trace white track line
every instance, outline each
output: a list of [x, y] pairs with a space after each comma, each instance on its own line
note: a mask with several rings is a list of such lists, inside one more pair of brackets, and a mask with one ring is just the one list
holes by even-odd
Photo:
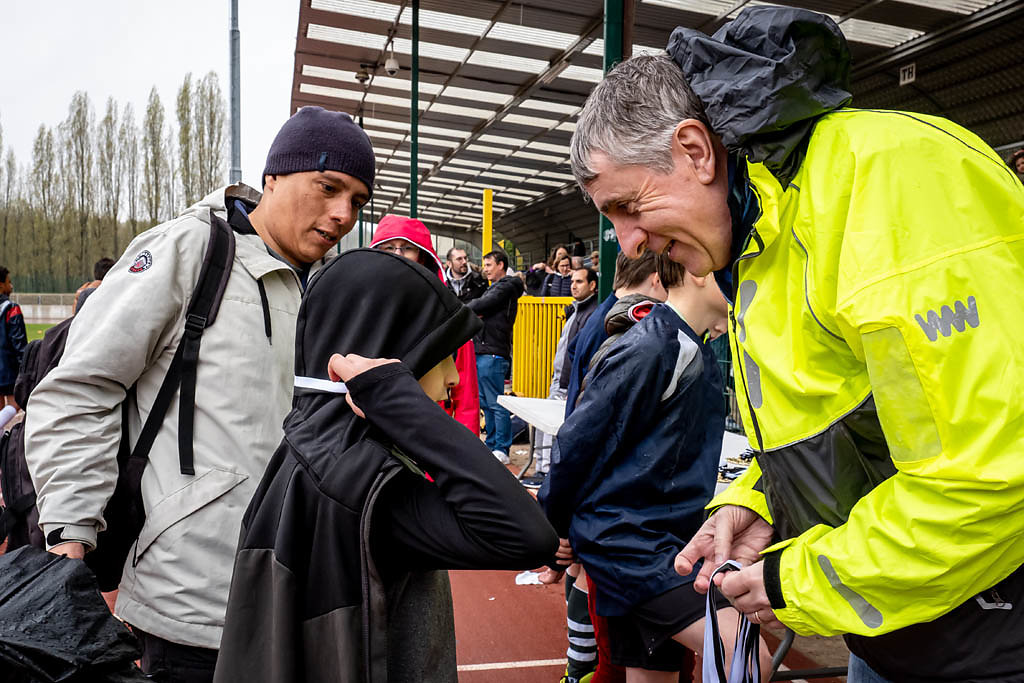
[[478, 671], [504, 669], [526, 668], [556, 666], [563, 666], [567, 664], [567, 659], [563, 658], [561, 659], [536, 660], [509, 662], [501, 662], [477, 664], [468, 664], [460, 665], [456, 668], [459, 672], [468, 671]]

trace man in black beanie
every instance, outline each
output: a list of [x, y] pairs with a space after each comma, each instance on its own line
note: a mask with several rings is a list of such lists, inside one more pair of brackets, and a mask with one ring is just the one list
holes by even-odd
[[[177, 218], [142, 233], [131, 244], [71, 326], [62, 362], [34, 390], [26, 426], [27, 459], [37, 492], [40, 523], [50, 551], [79, 558], [104, 545], [107, 535], [96, 537], [112, 520], [103, 518], [118, 477], [117, 454], [125, 415], [129, 445], [135, 448], [151, 411], [157, 427], [141, 482], [141, 499], [147, 516], [121, 576], [115, 613], [131, 625], [143, 644], [142, 667], [155, 681], [210, 682], [219, 646], [241, 517], [282, 434], [282, 423], [292, 404], [295, 325], [304, 286], [329, 249], [350, 231], [372, 191], [375, 162], [369, 137], [345, 114], [307, 106], [287, 120], [270, 148], [262, 180], [264, 193], [240, 184], [216, 190]], [[197, 328], [190, 306], [200, 274], [210, 244], [211, 226], [234, 238], [229, 278], [221, 288], [215, 322], [203, 330], [194, 377], [171, 366], [187, 329]], [[175, 389], [161, 422], [154, 404], [167, 375], [180, 374], [183, 388]]]

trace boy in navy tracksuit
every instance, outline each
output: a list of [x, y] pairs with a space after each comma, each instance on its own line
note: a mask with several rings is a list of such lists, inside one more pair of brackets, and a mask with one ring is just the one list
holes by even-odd
[[[683, 666], [685, 647], [701, 651], [705, 597], [692, 590], [692, 577], [680, 577], [672, 566], [676, 554], [695, 534], [703, 520], [703, 509], [714, 493], [724, 425], [722, 382], [714, 355], [705, 341], [726, 331], [727, 304], [713, 278], [695, 278], [674, 263], [661, 278], [669, 294], [666, 303], [653, 305], [645, 317], [594, 357], [580, 401], [558, 432], [555, 456], [541, 502], [559, 536], [567, 538], [592, 581], [598, 614], [608, 617], [613, 662], [629, 669], [629, 680], [660, 680]], [[719, 618], [728, 649], [738, 614], [723, 601]]]
[[[9, 271], [6, 267], [0, 266], [0, 410], [7, 405], [14, 406], [13, 387], [20, 369], [21, 359], [27, 344], [26, 329], [22, 312], [18, 305], [10, 301], [9, 297], [13, 289]], [[0, 421], [0, 427], [8, 421], [9, 417]]]

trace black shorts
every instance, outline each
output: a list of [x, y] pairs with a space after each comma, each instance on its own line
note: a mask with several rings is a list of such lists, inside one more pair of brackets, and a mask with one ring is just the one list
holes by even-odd
[[[620, 666], [657, 671], [681, 671], [687, 664], [689, 650], [671, 637], [705, 616], [706, 596], [696, 592], [690, 582], [657, 596], [633, 609], [627, 615], [607, 618], [612, 663]], [[729, 605], [717, 588], [713, 588], [716, 610]]]
[[4, 396], [13, 395], [14, 391], [14, 383], [9, 385], [0, 385], [0, 396]]

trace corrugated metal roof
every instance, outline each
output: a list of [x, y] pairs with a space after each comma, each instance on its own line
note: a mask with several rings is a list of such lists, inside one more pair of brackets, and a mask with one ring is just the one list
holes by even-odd
[[[496, 229], [523, 247], [565, 237], [568, 232], [596, 233], [596, 211], [583, 202], [568, 171], [568, 145], [577, 112], [602, 72], [602, 0], [523, 0], [422, 0], [420, 13], [419, 154], [419, 215], [437, 233], [450, 234], [478, 229], [482, 188], [495, 188]], [[854, 106], [895, 108], [944, 115], [968, 127], [996, 146], [1024, 138], [1024, 60], [1019, 47], [1024, 39], [1024, 3], [1015, 0], [804, 0], [783, 3], [829, 14], [841, 25], [854, 55]], [[378, 158], [379, 179], [371, 222], [386, 212], [408, 211], [410, 51], [411, 21], [409, 0], [305, 0], [301, 2], [292, 99], [293, 110], [311, 103], [361, 116]], [[633, 35], [634, 52], [662, 49], [673, 27], [688, 26], [711, 33], [745, 7], [769, 4], [758, 0], [642, 0], [636, 7]], [[910, 86], [898, 86], [899, 67], [914, 61], [918, 78]], [[383, 63], [393, 53], [403, 67], [394, 77], [385, 74]], [[356, 80], [359, 71], [366, 71], [366, 83]]]

